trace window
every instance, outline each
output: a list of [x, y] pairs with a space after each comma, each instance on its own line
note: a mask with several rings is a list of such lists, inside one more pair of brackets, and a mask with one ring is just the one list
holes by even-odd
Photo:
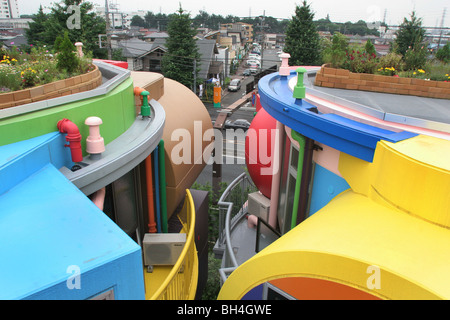
[[295, 298], [269, 283], [264, 283], [263, 290], [263, 300], [296, 300]]
[[115, 300], [114, 294], [114, 290], [112, 289], [97, 295], [90, 299], [91, 300]]
[[[284, 142], [281, 162], [282, 160], [280, 183], [280, 188], [278, 204], [278, 221], [281, 234], [288, 232], [291, 229], [294, 200], [296, 196], [295, 190], [297, 179], [297, 169], [299, 157], [299, 151], [297, 147], [291, 143], [289, 137], [286, 137]], [[309, 199], [302, 202], [308, 202], [306, 203], [299, 203], [299, 209], [297, 213], [297, 219], [307, 214], [303, 211], [309, 206]], [[310, 170], [309, 170], [303, 171], [302, 182], [308, 181], [308, 189], [311, 184]], [[304, 166], [310, 166], [311, 164], [305, 161]], [[301, 190], [299, 196], [303, 194]], [[307, 147], [309, 142], [306, 142]], [[308, 174], [304, 175], [306, 171]]]
[[257, 224], [256, 239], [255, 252], [257, 253], [281, 237], [281, 235], [275, 230], [265, 221], [262, 219], [258, 217]]

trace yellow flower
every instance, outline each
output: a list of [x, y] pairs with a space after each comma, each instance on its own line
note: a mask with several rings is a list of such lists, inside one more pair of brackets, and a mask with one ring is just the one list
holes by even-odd
[[418, 69], [418, 72], [423, 73], [424, 73], [426, 72], [422, 69]]

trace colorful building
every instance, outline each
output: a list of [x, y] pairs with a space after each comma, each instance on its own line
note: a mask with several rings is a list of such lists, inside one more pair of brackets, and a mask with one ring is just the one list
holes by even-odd
[[202, 131], [213, 127], [205, 106], [188, 88], [159, 74], [145, 72], [135, 73], [115, 65], [113, 61], [94, 61], [103, 78], [100, 84], [80, 93], [80, 79], [73, 80], [73, 94], [36, 100], [0, 110], [0, 262], [0, 299], [194, 299], [204, 282], [205, 259], [207, 232], [200, 222], [207, 220], [202, 214], [207, 195], [189, 189], [208, 161], [208, 148], [211, 142], [206, 141], [197, 146], [201, 150], [202, 157], [183, 164], [175, 164], [170, 156], [176, 142], [170, 137], [176, 128], [194, 134], [194, 123], [201, 123]]
[[[251, 133], [247, 135], [246, 156], [249, 175], [259, 190], [251, 195], [240, 210], [233, 212], [228, 199], [233, 187], [248, 178], [243, 175], [225, 192], [220, 201], [226, 213], [222, 240], [216, 244], [216, 253], [223, 256], [221, 275], [223, 283], [218, 299], [450, 299], [450, 259], [446, 253], [450, 243], [450, 125], [448, 119], [438, 123], [397, 114], [397, 120], [387, 120], [387, 114], [317, 90], [307, 84], [319, 68], [303, 68], [289, 67], [286, 63], [288, 56], [284, 56], [285, 60], [279, 72], [266, 76], [259, 81], [258, 92], [253, 101], [258, 111], [248, 132], [254, 131], [253, 141]], [[260, 149], [266, 145], [266, 141], [270, 141], [270, 162], [263, 161]]]

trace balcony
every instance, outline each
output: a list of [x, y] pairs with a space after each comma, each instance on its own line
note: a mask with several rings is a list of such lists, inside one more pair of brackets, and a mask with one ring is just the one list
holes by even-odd
[[182, 209], [178, 216], [182, 226], [181, 232], [186, 234], [186, 244], [181, 253], [175, 265], [171, 266], [155, 266], [151, 274], [144, 269], [144, 275], [146, 295], [146, 300], [192, 300], [195, 298], [198, 276], [198, 260], [194, 237], [195, 231], [195, 208], [193, 199], [189, 190], [186, 190], [186, 198]]
[[218, 203], [219, 207], [219, 237], [214, 248], [214, 252], [217, 257], [222, 258], [222, 265], [219, 271], [222, 283], [226, 281], [228, 275], [236, 269], [236, 268], [279, 237], [267, 224], [264, 220], [258, 218], [256, 226], [249, 225], [247, 221], [248, 209], [248, 195], [258, 190], [245, 172], [229, 185], [221, 197]]

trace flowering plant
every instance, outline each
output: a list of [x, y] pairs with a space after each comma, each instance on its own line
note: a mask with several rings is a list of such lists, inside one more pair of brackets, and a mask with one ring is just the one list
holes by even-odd
[[37, 83], [39, 82], [39, 76], [37, 75], [37, 71], [33, 69], [30, 67], [29, 67], [22, 71], [21, 72], [21, 76], [24, 88], [25, 87], [32, 87]]
[[6, 92], [20, 90], [52, 82], [88, 72], [92, 64], [89, 57], [79, 59], [80, 61], [77, 68], [71, 72], [67, 72], [67, 70], [60, 70], [57, 66], [57, 59], [58, 53], [52, 54], [45, 46], [41, 47], [32, 46], [29, 54], [25, 53], [14, 47], [10, 50], [4, 50], [0, 49], [0, 94]]
[[380, 68], [377, 70], [381, 75], [392, 76], [396, 74], [396, 69], [393, 67], [387, 67], [383, 68]]
[[349, 70], [350, 72], [365, 73], [374, 73], [378, 62], [378, 59], [375, 53], [369, 53], [363, 48], [356, 48], [346, 52], [346, 58], [342, 66], [342, 68]]

